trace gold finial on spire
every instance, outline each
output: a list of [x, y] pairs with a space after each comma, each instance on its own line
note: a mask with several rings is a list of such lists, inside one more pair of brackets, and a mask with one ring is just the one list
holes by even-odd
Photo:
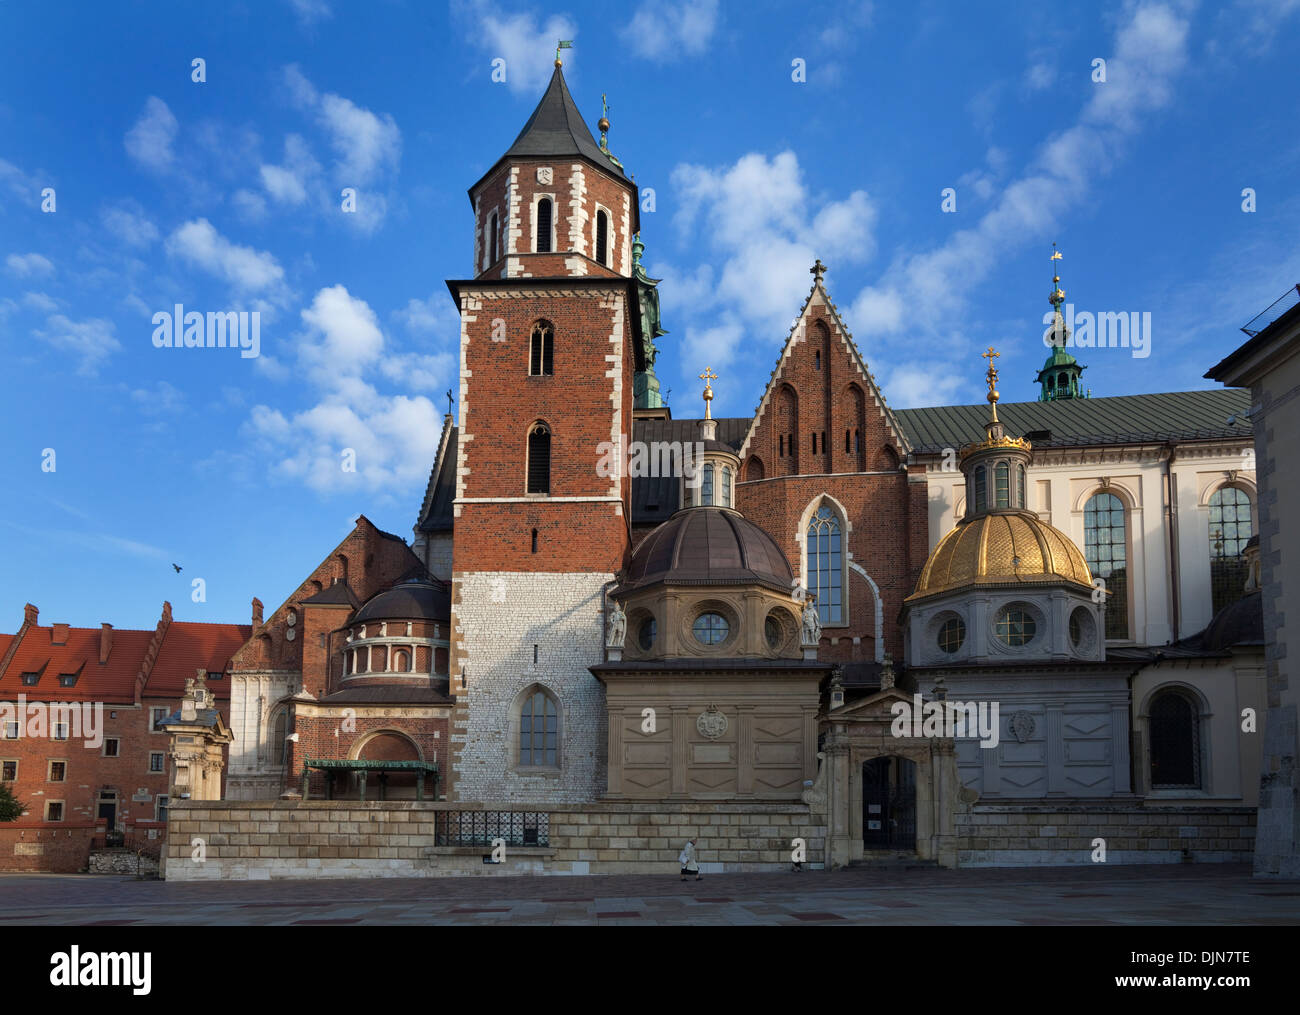
[[994, 347], [990, 346], [987, 351], [980, 355], [990, 361], [986, 375], [989, 392], [986, 397], [991, 407], [991, 415], [990, 422], [998, 422], [996, 402], [997, 403], [1000, 396], [996, 389], [998, 374], [995, 361], [1001, 354], [996, 352]]
[[[1054, 270], [1053, 285], [1053, 291], [1049, 298], [1049, 302], [1059, 311], [1060, 305], [1064, 302], [1065, 294], [1059, 287], [1060, 278], [1058, 270]], [[1053, 252], [1050, 259], [1053, 262], [1061, 260], [1063, 256], [1057, 248], [1057, 244], [1053, 241]]]
[[711, 402], [714, 397], [710, 382], [718, 376], [712, 372], [711, 367], [706, 366], [705, 371], [698, 376], [705, 381], [705, 388], [703, 393], [703, 397], [705, 401], [706, 412], [705, 419], [711, 419]]
[[814, 275], [815, 283], [822, 283], [824, 274], [828, 270], [828, 266], [821, 262], [820, 258], [817, 258], [812, 268], [810, 268], [810, 273]]
[[562, 62], [560, 56], [560, 50], [568, 48], [572, 48], [572, 40], [557, 40], [557, 45], [554, 66], [558, 68], [562, 67]]

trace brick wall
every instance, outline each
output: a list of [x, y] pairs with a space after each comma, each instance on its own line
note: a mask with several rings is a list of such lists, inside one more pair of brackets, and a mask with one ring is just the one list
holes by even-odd
[[0, 825], [0, 871], [9, 872], [75, 873], [86, 868], [91, 841], [95, 836], [104, 834], [105, 825], [88, 822], [40, 823], [22, 825], [6, 824]]

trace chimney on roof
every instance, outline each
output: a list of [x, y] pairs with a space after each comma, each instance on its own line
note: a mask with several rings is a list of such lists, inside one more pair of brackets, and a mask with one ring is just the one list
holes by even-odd
[[29, 603], [24, 606], [24, 623], [30, 626], [37, 626], [38, 622], [38, 608]]
[[101, 623], [101, 633], [99, 659], [100, 664], [106, 663], [112, 648], [113, 642], [113, 628], [111, 624], [107, 623]]
[[255, 629], [263, 624], [263, 603], [255, 596], [252, 600], [252, 625]]
[[63, 645], [67, 642], [69, 630], [69, 625], [66, 623], [54, 623], [51, 629], [51, 644], [56, 645]]

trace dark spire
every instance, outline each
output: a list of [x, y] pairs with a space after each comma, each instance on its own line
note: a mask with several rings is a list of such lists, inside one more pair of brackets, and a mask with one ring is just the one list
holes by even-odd
[[503, 159], [543, 157], [580, 157], [624, 179], [622, 168], [608, 153], [601, 150], [582, 117], [567, 87], [561, 68], [557, 65], [545, 94], [518, 136], [504, 155]]

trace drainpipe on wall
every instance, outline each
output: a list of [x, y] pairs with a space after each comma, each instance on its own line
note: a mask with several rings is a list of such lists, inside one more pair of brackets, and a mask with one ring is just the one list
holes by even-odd
[[1164, 484], [1167, 545], [1171, 586], [1171, 602], [1173, 635], [1170, 643], [1179, 641], [1181, 624], [1180, 611], [1180, 590], [1178, 558], [1179, 546], [1177, 526], [1177, 513], [1175, 505], [1175, 490], [1172, 475], [1172, 464], [1177, 452], [1177, 440], [1169, 440], [1165, 445], [1168, 452], [1164, 462]]

